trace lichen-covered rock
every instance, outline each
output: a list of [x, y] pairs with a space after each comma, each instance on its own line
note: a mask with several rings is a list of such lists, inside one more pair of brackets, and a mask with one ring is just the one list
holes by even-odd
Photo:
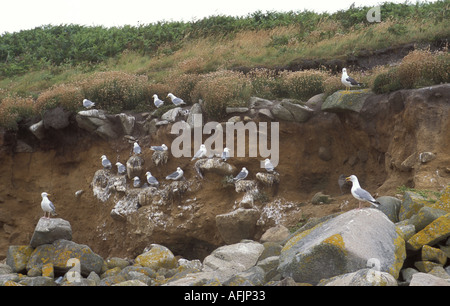
[[403, 197], [402, 205], [401, 205], [399, 213], [399, 220], [402, 221], [408, 219], [409, 219], [414, 215], [418, 213], [421, 208], [427, 205], [429, 205], [429, 202], [422, 196], [416, 193], [410, 191], [406, 191]]
[[397, 231], [395, 226], [380, 210], [368, 208], [360, 210], [353, 210], [321, 223], [310, 229], [302, 232], [294, 236], [286, 243], [281, 252], [278, 270], [284, 277], [292, 277], [295, 281], [316, 284], [322, 279], [330, 278], [342, 274], [353, 272], [365, 268], [368, 261], [374, 258], [379, 260], [380, 271], [388, 272], [397, 279], [406, 255], [404, 240]]
[[66, 220], [59, 218], [49, 218], [51, 219], [44, 218], [40, 218], [37, 224], [30, 242], [30, 246], [34, 248], [40, 245], [45, 244], [50, 244], [57, 240], [61, 239], [70, 240], [72, 239], [72, 231], [70, 223]]
[[167, 247], [160, 245], [156, 244], [152, 244], [149, 250], [135, 258], [135, 264], [143, 267], [147, 267], [152, 269], [157, 270], [161, 268], [165, 268], [169, 269], [177, 267], [177, 261], [175, 257], [171, 251]]
[[29, 259], [34, 250], [35, 249], [28, 245], [14, 245], [9, 247], [7, 253], [6, 264], [11, 267], [13, 272], [21, 272], [25, 270]]
[[450, 212], [450, 184], [448, 185], [447, 185], [443, 192], [442, 192], [440, 197], [438, 201], [437, 201], [433, 204], [431, 204], [432, 207], [443, 210], [447, 212]]
[[428, 206], [424, 206], [414, 215], [409, 219], [407, 223], [410, 224], [414, 225], [416, 232], [420, 231], [433, 221], [441, 216], [445, 215], [446, 213], [445, 211], [440, 209], [434, 208]]
[[372, 94], [369, 89], [363, 89], [359, 90], [352, 90], [348, 92], [344, 91], [338, 91], [327, 97], [325, 101], [323, 102], [321, 107], [322, 111], [335, 113], [340, 112], [351, 111], [359, 113], [363, 107], [365, 103], [367, 98], [371, 96]]
[[445, 265], [445, 264], [447, 260], [447, 255], [441, 250], [440, 249], [431, 247], [427, 245], [422, 246], [421, 256], [423, 261], [430, 261], [438, 263], [438, 264]]
[[365, 268], [358, 271], [337, 276], [329, 279], [323, 280], [318, 284], [321, 286], [397, 286], [397, 281], [390, 273], [378, 271], [373, 269]]
[[438, 218], [428, 225], [422, 230], [418, 232], [407, 241], [407, 248], [414, 250], [418, 250], [425, 245], [429, 245], [431, 246], [445, 239], [450, 236], [450, 213], [449, 213]]

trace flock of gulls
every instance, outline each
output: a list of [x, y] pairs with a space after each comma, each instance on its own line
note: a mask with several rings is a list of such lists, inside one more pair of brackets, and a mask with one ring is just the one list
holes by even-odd
[[[361, 209], [361, 202], [367, 202], [379, 208], [380, 203], [375, 200], [369, 192], [361, 188], [358, 179], [354, 174], [347, 177], [341, 175], [339, 182], [340, 188], [343, 182], [352, 182], [351, 195], [360, 202], [358, 209]], [[51, 215], [56, 215], [55, 205], [48, 199], [49, 194], [44, 192], [40, 193], [42, 198], [41, 207], [44, 212], [43, 218], [49, 219]], [[347, 93], [351, 87], [363, 85], [349, 76], [345, 67], [342, 70], [341, 82], [346, 88]], [[176, 171], [166, 176], [166, 180], [172, 180], [177, 181], [183, 179], [184, 175], [184, 171], [178, 166]], [[203, 158], [207, 158], [207, 149], [203, 143], [190, 161]], [[146, 171], [146, 180], [148, 185], [154, 187], [159, 187], [159, 181], [152, 175], [150, 171]], [[236, 182], [246, 179], [250, 172], [244, 166], [239, 173], [231, 181]], [[166, 96], [171, 99], [172, 103], [177, 106], [185, 105], [186, 104], [182, 99], [177, 97], [171, 93]], [[112, 170], [112, 164], [104, 154], [101, 157], [103, 169]], [[116, 166], [118, 175], [125, 175], [127, 171], [125, 165], [117, 161]], [[269, 159], [265, 159], [264, 164], [265, 168], [268, 173], [274, 173], [275, 168]], [[230, 150], [225, 147], [221, 155], [221, 159], [226, 163], [230, 158]], [[155, 108], [158, 108], [164, 105], [164, 101], [160, 99], [155, 93], [153, 96]], [[142, 153], [142, 149], [138, 143], [134, 141], [133, 148], [133, 152], [136, 156]], [[95, 103], [85, 98], [82, 103], [84, 108], [89, 109], [95, 106]], [[168, 147], [164, 144], [160, 146], [151, 146], [150, 149], [154, 151], [167, 151]], [[138, 189], [141, 185], [139, 177], [133, 177], [133, 187]]]

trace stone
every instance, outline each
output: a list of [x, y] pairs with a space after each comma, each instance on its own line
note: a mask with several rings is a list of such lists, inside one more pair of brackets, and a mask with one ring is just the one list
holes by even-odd
[[313, 197], [311, 200], [311, 203], [316, 205], [321, 204], [327, 204], [331, 202], [332, 201], [332, 197], [321, 192], [317, 192]]
[[[435, 203], [431, 205], [434, 209], [435, 208], [443, 210], [447, 212], [450, 212], [450, 184], [445, 187], [445, 188], [441, 193], [441, 195], [439, 199]], [[450, 238], [449, 240], [449, 246], [450, 244]]]
[[265, 248], [262, 244], [252, 241], [247, 241], [243, 241], [235, 244], [223, 246], [216, 249], [203, 260], [203, 272], [214, 272], [213, 277], [217, 278], [221, 282], [227, 280], [234, 275], [247, 270], [256, 264], [259, 257]]
[[193, 115], [198, 115], [202, 114], [202, 109], [200, 104], [198, 103], [194, 103], [191, 108], [187, 118], [186, 121], [192, 129], [194, 126], [194, 119], [197, 117]]
[[161, 120], [166, 120], [170, 123], [176, 122], [181, 110], [181, 107], [176, 107], [172, 109], [171, 109], [163, 114], [161, 117]]
[[108, 119], [106, 113], [102, 110], [92, 109], [78, 112], [75, 118], [79, 127], [88, 131], [89, 132], [94, 133], [107, 140], [110, 139], [115, 139], [118, 137], [118, 133], [115, 131], [114, 124]]
[[402, 220], [410, 219], [413, 215], [418, 213], [421, 208], [428, 204], [427, 200], [422, 196], [416, 193], [410, 191], [406, 191], [404, 194], [402, 204], [400, 208], [399, 215], [399, 221], [404, 221]]
[[6, 274], [1, 274], [0, 277], [0, 286], [7, 286], [7, 283], [10, 282], [18, 282], [20, 281], [20, 277], [19, 274], [15, 273], [10, 273]]
[[128, 135], [132, 134], [135, 124], [136, 119], [134, 116], [123, 113], [121, 113], [116, 115], [116, 117], [119, 118], [119, 119], [121, 123], [123, 132], [127, 135]]
[[0, 275], [4, 274], [8, 274], [13, 273], [13, 272], [12, 268], [9, 265], [5, 264], [1, 264], [0, 262]]
[[310, 229], [296, 234], [286, 243], [281, 252], [278, 270], [284, 277], [292, 277], [295, 281], [316, 284], [321, 280], [343, 274], [357, 271], [366, 267], [367, 262], [375, 258], [379, 261], [379, 271], [389, 273], [397, 279], [406, 255], [404, 240], [397, 231], [395, 226], [383, 213], [376, 209], [368, 208], [347, 212], [321, 223]]
[[431, 246], [437, 243], [446, 239], [450, 236], [450, 213], [449, 213], [438, 218], [428, 225], [422, 230], [418, 232], [414, 235], [407, 241], [407, 245], [408, 249], [414, 250], [418, 250], [425, 245], [429, 245]]
[[410, 286], [450, 286], [450, 282], [446, 280], [427, 273], [425, 273], [420, 272], [414, 274], [411, 279]]
[[274, 117], [269, 109], [265, 108], [261, 109], [258, 110], [258, 115], [261, 115], [266, 117], [270, 119], [274, 119]]
[[417, 232], [423, 229], [429, 224], [441, 216], [445, 215], [447, 213], [444, 211], [439, 209], [426, 206], [424, 206], [414, 215], [408, 220], [408, 224], [410, 224], [414, 225]]
[[34, 250], [35, 249], [28, 245], [14, 245], [9, 247], [7, 252], [6, 263], [9, 267], [10, 266], [13, 272], [22, 272], [26, 269], [27, 263], [30, 257]]
[[350, 111], [359, 113], [363, 107], [368, 97], [374, 94], [372, 94], [369, 89], [362, 89], [360, 90], [352, 90], [349, 92], [342, 91], [338, 91], [327, 97], [323, 103], [322, 102], [321, 110], [325, 112], [331, 112], [336, 113]]
[[122, 269], [130, 265], [130, 262], [127, 260], [117, 257], [113, 257], [106, 260], [106, 264], [108, 269], [112, 269], [113, 268], [118, 267], [121, 269]]
[[243, 272], [240, 272], [234, 275], [229, 279], [224, 282], [223, 283], [224, 286], [236, 286], [241, 285], [239, 286], [245, 285], [256, 286], [260, 286], [264, 284], [265, 272], [262, 267], [256, 266], [254, 266]]
[[219, 232], [222, 237], [227, 244], [231, 244], [236, 243], [244, 239], [252, 239], [256, 232], [256, 223], [259, 218], [260, 214], [258, 210], [254, 209], [249, 209], [239, 208], [229, 213], [218, 215], [216, 217], [216, 225]]
[[43, 120], [40, 121], [30, 126], [29, 129], [37, 139], [41, 140], [45, 138], [45, 129]]
[[42, 266], [42, 276], [47, 277], [54, 278], [54, 268], [52, 263], [50, 262], [51, 263], [47, 263]]
[[440, 249], [431, 247], [425, 244], [422, 248], [421, 253], [421, 257], [423, 261], [430, 261], [435, 262], [443, 266], [446, 262], [447, 261], [447, 257], [446, 253], [441, 250]]
[[249, 111], [249, 108], [245, 107], [226, 107], [226, 110], [225, 110], [227, 114], [238, 113], [244, 113]]
[[26, 277], [22, 278], [19, 282], [19, 284], [27, 286], [56, 286], [56, 284], [53, 279], [53, 278], [42, 276], [37, 276], [35, 277]]
[[208, 158], [206, 159], [200, 159], [196, 161], [194, 167], [202, 179], [205, 172], [206, 173], [214, 173], [222, 176], [231, 175], [236, 172], [236, 167], [228, 163], [223, 161], [219, 158]]
[[399, 222], [398, 217], [402, 201], [394, 197], [388, 196], [382, 196], [377, 198], [377, 201], [382, 204], [377, 208], [381, 211], [394, 223]]
[[300, 123], [305, 122], [312, 116], [313, 112], [313, 110], [306, 106], [305, 106], [298, 104], [291, 103], [286, 101], [283, 101], [279, 104], [287, 110], [292, 114], [293, 120]]
[[139, 177], [144, 174], [144, 167], [145, 161], [142, 157], [137, 155], [133, 155], [126, 161], [127, 175], [128, 179], [132, 180], [135, 176]]
[[323, 280], [320, 281], [319, 286], [397, 286], [397, 281], [390, 273], [378, 271], [373, 269], [366, 268], [357, 271], [336, 276], [332, 278]]
[[280, 104], [276, 104], [272, 109], [272, 113], [275, 118], [282, 121], [294, 121], [294, 117], [289, 110], [288, 110]]
[[253, 109], [270, 108], [274, 105], [274, 102], [273, 102], [269, 100], [257, 97], [250, 97], [249, 102], [249, 108]]
[[419, 273], [419, 271], [413, 268], [406, 268], [401, 270], [402, 279], [408, 283], [410, 283], [411, 280], [413, 275], [416, 273]]
[[101, 256], [96, 254], [86, 245], [78, 244], [71, 241], [61, 239], [56, 241], [51, 244], [46, 244], [38, 246], [31, 255], [27, 263], [27, 270], [29, 270], [36, 267], [42, 270], [43, 265], [52, 262], [55, 272], [66, 272], [75, 265], [81, 274], [86, 276], [93, 271], [99, 275], [102, 270], [104, 262]]
[[62, 107], [58, 106], [58, 107], [45, 111], [45, 112], [43, 116], [43, 124], [45, 129], [51, 128], [56, 129], [62, 129], [68, 126], [70, 122], [69, 123], [69, 118], [72, 112], [64, 110]]
[[111, 285], [114, 286], [128, 286], [132, 287], [139, 286], [146, 286], [148, 285], [140, 280], [128, 280], [119, 283]]
[[415, 226], [411, 224], [404, 224], [404, 220], [403, 222], [396, 223], [397, 228], [400, 234], [405, 241], [409, 240], [412, 236], [416, 233]]
[[427, 163], [435, 159], [436, 157], [436, 155], [434, 153], [430, 152], [423, 152], [419, 154], [419, 161], [422, 163]]
[[280, 181], [280, 174], [274, 171], [273, 173], [262, 172], [258, 172], [255, 176], [257, 180], [264, 184], [268, 186], [273, 186], [274, 184], [278, 184]]
[[72, 231], [70, 223], [66, 220], [59, 218], [49, 218], [51, 219], [44, 218], [40, 218], [37, 224], [30, 242], [30, 246], [34, 248], [40, 245], [45, 244], [50, 244], [59, 239], [72, 240]]
[[315, 111], [320, 111], [321, 109], [322, 104], [324, 101], [326, 97], [326, 94], [324, 93], [320, 93], [310, 98], [305, 104], [305, 106], [307, 106]]
[[281, 242], [285, 240], [289, 235], [290, 233], [288, 229], [285, 226], [281, 225], [277, 225], [274, 227], [269, 228], [261, 237], [260, 240], [262, 243], [267, 242]]
[[177, 264], [177, 260], [171, 251], [167, 247], [160, 245], [156, 244], [152, 244], [149, 249], [135, 259], [135, 264], [143, 267], [147, 267], [152, 269], [157, 270], [161, 268], [168, 268], [166, 269], [176, 268]]

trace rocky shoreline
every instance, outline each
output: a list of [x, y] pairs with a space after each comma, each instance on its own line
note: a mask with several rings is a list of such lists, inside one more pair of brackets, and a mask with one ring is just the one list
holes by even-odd
[[450, 286], [450, 212], [450, 186], [446, 187], [439, 200], [433, 203], [413, 192], [406, 192], [402, 201], [392, 197], [380, 197], [381, 209], [366, 208], [349, 211], [311, 220], [293, 234], [280, 225], [266, 231], [259, 241], [243, 240], [217, 248], [202, 260], [188, 260], [175, 255], [166, 246], [151, 243], [140, 255], [132, 259], [114, 257], [103, 259], [88, 246], [71, 241], [72, 230], [69, 222], [60, 218], [40, 218], [29, 245], [14, 245], [9, 247], [5, 263], [0, 264], [0, 285], [5, 286], [191, 286], [206, 285], [229, 286], [243, 285], [288, 286], [304, 285], [337, 286], [347, 285], [362, 286]]

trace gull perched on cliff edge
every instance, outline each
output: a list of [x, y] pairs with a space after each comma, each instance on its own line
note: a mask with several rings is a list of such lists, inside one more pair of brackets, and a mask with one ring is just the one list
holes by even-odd
[[126, 169], [125, 165], [121, 164], [123, 163], [117, 162], [116, 165], [118, 170], [118, 174], [121, 175], [125, 174], [126, 173]]
[[[48, 195], [46, 192], [42, 192], [41, 195], [42, 199], [41, 203], [41, 207], [44, 212], [44, 218], [50, 219], [50, 215], [56, 215], [55, 207], [52, 202], [48, 199]], [[48, 212], [49, 216], [47, 218], [46, 216]]]
[[230, 157], [230, 152], [229, 148], [225, 147], [221, 156], [221, 159], [226, 162]]
[[191, 160], [194, 160], [198, 158], [202, 158], [206, 156], [207, 152], [206, 147], [203, 143], [202, 145], [201, 143], [200, 148], [195, 154]]
[[355, 175], [352, 175], [348, 177], [347, 176], [346, 181], [351, 181], [352, 183], [351, 193], [359, 202], [359, 210], [361, 207], [361, 201], [363, 201], [368, 202], [377, 207], [379, 207], [380, 203], [373, 198], [370, 194], [370, 193], [360, 187], [359, 181]]
[[240, 173], [234, 178], [233, 179], [234, 182], [237, 182], [246, 178], [248, 174], [248, 170], [244, 167], [243, 167]]
[[102, 162], [102, 166], [106, 169], [111, 169], [112, 167], [112, 165], [110, 161], [109, 161], [105, 155], [103, 155], [101, 156]]
[[171, 93], [169, 93], [167, 97], [170, 97], [173, 104], [177, 106], [179, 106], [183, 104], [186, 104], [183, 100], [177, 97]]
[[152, 172], [147, 171], [146, 173], [147, 181], [150, 186], [157, 187], [159, 186], [159, 182], [158, 181], [151, 173]]
[[137, 142], [134, 142], [133, 149], [133, 153], [136, 154], [141, 154], [141, 148]]
[[83, 106], [88, 109], [93, 108], [91, 107], [95, 106], [95, 103], [87, 99], [84, 99], [83, 102]]
[[160, 145], [162, 146], [151, 146], [150, 149], [154, 151], [167, 151], [168, 149], [168, 147], [164, 144]]
[[342, 74], [341, 81], [346, 87], [346, 92], [348, 92], [350, 87], [360, 86], [363, 84], [358, 82], [352, 78], [348, 76], [346, 69], [347, 68], [343, 68], [342, 70]]
[[176, 168], [178, 169], [174, 172], [167, 176], [166, 177], [167, 180], [179, 180], [183, 177], [184, 173], [184, 171], [179, 167]]

